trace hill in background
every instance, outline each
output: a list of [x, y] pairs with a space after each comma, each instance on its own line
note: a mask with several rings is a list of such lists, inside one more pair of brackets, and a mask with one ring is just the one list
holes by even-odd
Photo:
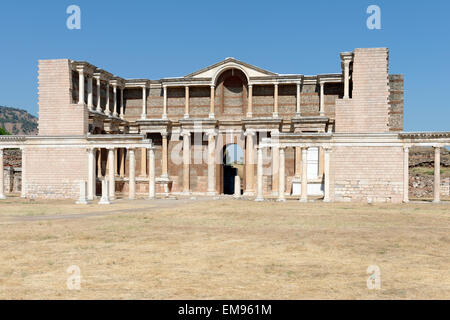
[[0, 128], [2, 128], [12, 135], [38, 135], [38, 118], [30, 114], [24, 110], [10, 107], [0, 106]]

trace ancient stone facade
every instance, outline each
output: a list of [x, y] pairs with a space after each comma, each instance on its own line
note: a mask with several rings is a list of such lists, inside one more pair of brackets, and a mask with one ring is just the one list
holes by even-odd
[[[298, 74], [279, 74], [230, 58], [182, 77], [155, 80], [121, 78], [86, 62], [63, 60], [39, 60], [39, 135], [35, 137], [0, 137], [0, 149], [19, 147], [23, 153], [23, 197], [68, 198], [83, 200], [80, 190], [86, 193], [87, 200], [92, 200], [102, 193], [102, 181], [107, 181], [109, 198], [124, 196], [135, 198], [137, 194], [145, 194], [152, 198], [156, 196], [236, 193], [240, 188], [243, 196], [260, 200], [271, 198], [281, 201], [290, 198], [302, 200], [392, 202], [408, 201], [408, 162], [405, 156], [412, 145], [434, 146], [437, 150], [449, 144], [450, 133], [403, 133], [403, 75], [389, 75], [389, 53], [387, 48], [371, 48], [342, 53], [340, 57], [342, 73], [309, 76]], [[229, 148], [239, 149], [243, 159], [240, 163], [226, 164]], [[435, 191], [435, 200], [439, 202], [439, 192]], [[234, 181], [241, 181], [241, 186], [234, 186]]]

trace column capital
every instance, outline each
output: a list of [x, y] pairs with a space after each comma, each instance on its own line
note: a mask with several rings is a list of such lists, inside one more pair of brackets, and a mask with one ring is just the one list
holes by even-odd
[[256, 131], [253, 129], [248, 129], [244, 132], [244, 136], [254, 136], [256, 135]]
[[189, 136], [187, 137], [191, 136], [191, 132], [184, 130], [179, 134], [184, 137], [185, 136]]
[[214, 137], [218, 135], [218, 132], [215, 130], [209, 130], [204, 133], [209, 137], [211, 136]]
[[330, 146], [327, 146], [323, 147], [323, 148], [325, 152], [330, 153], [332, 152], [332, 147]]
[[253, 86], [253, 84], [252, 83], [248, 83], [248, 88], [252, 88]]
[[126, 147], [126, 149], [130, 152], [135, 152], [136, 148], [134, 147]]
[[169, 134], [167, 131], [162, 131], [161, 134], [162, 137], [167, 138]]

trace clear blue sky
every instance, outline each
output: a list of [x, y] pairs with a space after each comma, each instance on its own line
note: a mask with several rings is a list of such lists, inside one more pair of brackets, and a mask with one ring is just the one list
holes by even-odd
[[[405, 130], [433, 130], [450, 131], [450, 112], [448, 96], [450, 92], [450, 22], [448, 18], [450, 11], [450, 1], [327, 1], [323, 0], [307, 1], [236, 1], [232, 0], [222, 1], [83, 1], [3, 1], [0, 5], [0, 33], [1, 37], [0, 70], [0, 104], [23, 108], [37, 116], [37, 59], [66, 58], [88, 61], [122, 77], [144, 77], [152, 79], [184, 75], [230, 56], [275, 72], [309, 74], [340, 72], [339, 52], [352, 50], [356, 47], [390, 47], [390, 72], [405, 74]], [[382, 30], [369, 30], [366, 26], [366, 7], [376, 3], [381, 9]], [[71, 3], [81, 7], [81, 30], [67, 30], [66, 25], [66, 9]]]

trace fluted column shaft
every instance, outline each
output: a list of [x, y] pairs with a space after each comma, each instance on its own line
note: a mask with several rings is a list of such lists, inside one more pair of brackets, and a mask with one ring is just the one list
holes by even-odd
[[133, 200], [134, 198], [135, 200], [136, 188], [136, 166], [135, 149], [130, 148], [129, 150], [128, 148], [129, 158], [129, 199]]
[[434, 163], [434, 201], [432, 201], [436, 203], [440, 202], [440, 147], [434, 147], [435, 154]]
[[286, 180], [285, 173], [285, 148], [280, 146], [279, 151], [279, 183], [278, 200], [276, 201], [282, 202], [286, 201], [285, 200], [285, 178]]
[[109, 196], [111, 200], [115, 200], [115, 165], [114, 167], [115, 159], [114, 148], [109, 148], [108, 151], [108, 170], [109, 190]]
[[301, 190], [301, 196], [300, 201], [303, 202], [307, 202], [307, 189], [308, 183], [307, 178], [308, 180], [307, 171], [307, 153], [308, 149], [306, 148], [302, 148], [302, 171]]

